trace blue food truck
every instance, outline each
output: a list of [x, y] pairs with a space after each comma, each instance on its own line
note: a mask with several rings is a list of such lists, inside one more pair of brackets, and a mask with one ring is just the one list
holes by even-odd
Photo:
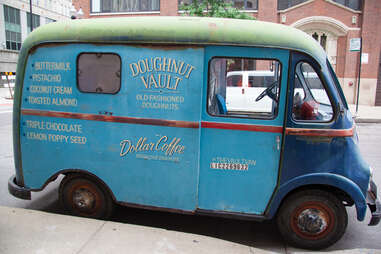
[[147, 209], [159, 209], [176, 212], [220, 216], [261, 221], [275, 219], [284, 238], [291, 244], [303, 248], [318, 249], [330, 246], [341, 238], [347, 226], [346, 206], [356, 206], [357, 220], [364, 220], [368, 203], [372, 216], [370, 225], [378, 225], [381, 215], [376, 186], [372, 180], [372, 170], [362, 158], [359, 151], [356, 129], [339, 83], [324, 51], [314, 39], [301, 31], [282, 25], [257, 21], [180, 17], [141, 17], [88, 20], [78, 20], [49, 24], [34, 30], [23, 44], [18, 61], [13, 120], [15, 175], [10, 178], [8, 186], [10, 194], [23, 199], [31, 199], [31, 192], [40, 191], [60, 175], [64, 175], [59, 188], [59, 198], [64, 208], [75, 215], [96, 218], [109, 218], [115, 203]]

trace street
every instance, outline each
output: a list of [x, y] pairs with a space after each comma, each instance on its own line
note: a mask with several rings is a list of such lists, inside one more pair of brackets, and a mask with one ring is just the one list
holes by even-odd
[[[208, 236], [263, 249], [270, 249], [269, 246], [273, 245], [284, 246], [274, 222], [268, 222], [260, 223], [201, 216], [194, 216], [152, 211], [122, 207], [117, 207], [112, 220], [125, 223], [140, 225]], [[14, 174], [14, 168], [12, 142], [12, 106], [8, 106], [0, 105], [0, 198], [0, 206], [16, 207], [44, 211], [54, 213], [64, 214], [58, 202], [58, 186], [61, 178], [50, 184], [41, 192], [32, 194], [32, 200], [28, 201], [15, 198], [8, 193], [7, 184], [9, 177]], [[341, 241], [326, 250], [343, 250], [356, 248], [381, 249], [381, 225], [371, 227], [367, 226], [370, 218], [369, 209], [366, 218], [364, 222], [357, 222], [355, 209], [352, 207], [348, 209], [348, 215], [349, 221], [347, 230]], [[381, 188], [381, 159], [379, 145], [381, 142], [381, 124], [359, 124], [358, 128], [360, 140], [360, 149], [365, 159], [374, 169], [374, 178], [377, 185]]]

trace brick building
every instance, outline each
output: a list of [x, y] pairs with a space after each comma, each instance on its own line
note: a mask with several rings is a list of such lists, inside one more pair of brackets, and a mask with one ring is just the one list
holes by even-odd
[[[29, 10], [30, 12], [29, 0], [0, 0], [0, 27], [1, 25], [0, 34], [0, 68], [1, 72], [9, 71], [16, 72], [16, 64], [19, 51], [23, 42], [31, 31], [30, 17]], [[42, 25], [59, 20], [68, 19], [70, 18], [70, 12], [71, 0], [48, 0], [44, 1], [38, 0], [32, 0], [32, 13], [33, 11], [32, 20], [34, 29]]]
[[[29, 0], [0, 0], [0, 81], [0, 94], [3, 86], [9, 82], [3, 72], [16, 72], [17, 61], [22, 43], [31, 31], [30, 10]], [[70, 18], [70, 14], [71, 0], [32, 0], [32, 24], [34, 29], [45, 24]], [[15, 76], [11, 74], [12, 84]]]
[[[326, 51], [330, 61], [334, 67], [343, 89], [349, 103], [355, 103], [356, 97], [360, 58], [360, 53], [356, 51], [350, 51], [350, 41], [354, 38], [362, 38], [363, 46], [360, 92], [360, 104], [381, 105], [381, 72], [380, 63], [381, 41], [381, 26], [376, 24], [381, 21], [381, 0], [230, 0], [236, 6], [251, 14], [259, 20], [289, 25], [304, 31], [316, 39]], [[73, 0], [73, 4], [77, 9], [82, 8], [85, 18], [94, 18], [124, 16], [151, 15], [182, 15], [178, 7], [182, 4], [186, 4], [193, 0]]]

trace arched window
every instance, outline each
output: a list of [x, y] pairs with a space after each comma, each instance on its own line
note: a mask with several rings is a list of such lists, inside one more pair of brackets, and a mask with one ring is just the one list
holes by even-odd
[[322, 47], [326, 52], [329, 60], [334, 69], [336, 68], [337, 48], [337, 41], [338, 37], [334, 35], [334, 34], [327, 31], [315, 30], [311, 30], [313, 31], [304, 31], [307, 33], [317, 41]]
[[314, 32], [311, 36], [317, 41], [318, 41], [321, 46], [322, 46], [324, 50], [327, 50], [327, 35], [324, 33], [320, 33]]
[[312, 37], [317, 41], [319, 41], [319, 35], [315, 32], [313, 35], [312, 33]]
[[326, 34], [322, 34], [320, 38], [320, 44], [324, 49], [325, 51], [326, 49], [327, 35]]

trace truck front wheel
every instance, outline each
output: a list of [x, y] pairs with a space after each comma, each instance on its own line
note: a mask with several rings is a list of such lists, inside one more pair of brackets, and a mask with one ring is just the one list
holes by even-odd
[[108, 192], [99, 184], [94, 180], [84, 175], [75, 174], [71, 175], [67, 175], [62, 181], [60, 185], [59, 191], [59, 195], [60, 201], [63, 206], [65, 210], [69, 211], [73, 215], [91, 218], [102, 219], [106, 219], [111, 216], [113, 208], [113, 203], [111, 198]]
[[293, 246], [302, 248], [315, 250], [325, 248], [337, 242], [343, 235], [347, 226], [347, 213], [343, 204], [331, 193], [319, 190], [308, 190], [294, 193], [286, 199], [281, 206], [277, 218], [277, 222], [279, 230], [285, 240]]

